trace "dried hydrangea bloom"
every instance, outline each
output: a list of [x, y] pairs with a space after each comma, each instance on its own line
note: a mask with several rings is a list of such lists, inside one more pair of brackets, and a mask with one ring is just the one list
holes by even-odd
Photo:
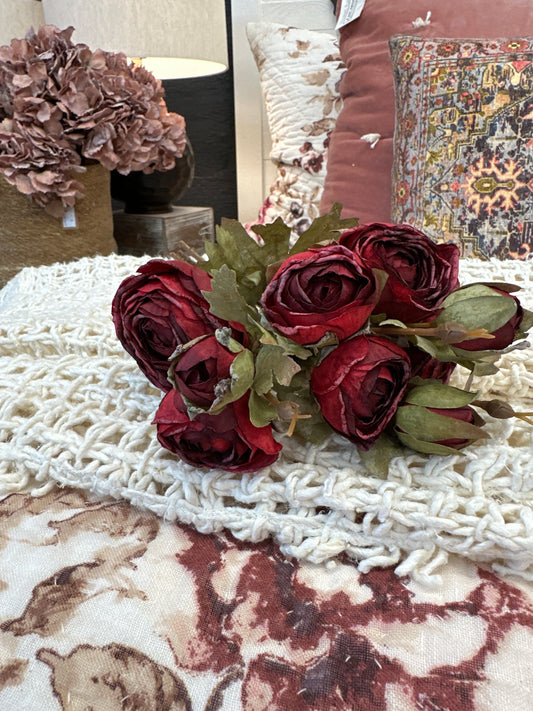
[[132, 171], [168, 170], [174, 167], [176, 158], [182, 155], [186, 145], [185, 121], [181, 115], [168, 112], [161, 83], [148, 71], [129, 63], [125, 55], [97, 50], [93, 52], [84, 44], [74, 44], [71, 39], [73, 28], [62, 30], [45, 24], [36, 31], [30, 30], [24, 40], [14, 39], [9, 46], [0, 46], [0, 170], [8, 181], [56, 216], [61, 216], [83, 193], [83, 186], [74, 179], [83, 162], [96, 160], [106, 168], [126, 174]]
[[13, 185], [22, 193], [31, 196], [33, 200], [51, 214], [60, 218], [66, 209], [75, 204], [75, 200], [83, 196], [83, 185], [75, 179], [75, 173], [84, 171], [79, 154], [66, 141], [49, 134], [37, 124], [21, 125], [11, 119], [6, 119], [0, 123], [0, 171], [8, 182]]

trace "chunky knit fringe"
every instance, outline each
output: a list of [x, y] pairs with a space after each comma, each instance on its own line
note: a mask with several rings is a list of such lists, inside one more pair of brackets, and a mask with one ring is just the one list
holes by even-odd
[[[399, 575], [409, 574], [429, 582], [436, 580], [435, 572], [452, 552], [491, 565], [500, 573], [514, 573], [533, 581], [533, 430], [520, 420], [489, 421], [490, 440], [447, 457], [407, 454], [392, 460], [387, 480], [368, 475], [353, 444], [335, 435], [321, 446], [304, 446], [285, 438], [282, 455], [274, 465], [253, 474], [239, 476], [220, 471], [201, 471], [182, 462], [159, 446], [151, 422], [161, 398], [117, 341], [110, 315], [111, 300], [120, 281], [148, 259], [112, 255], [45, 267], [24, 269], [0, 293], [0, 495], [29, 490], [38, 496], [56, 485], [82, 488], [98, 496], [122, 498], [171, 520], [185, 521], [204, 533], [226, 529], [239, 539], [256, 542], [269, 536], [277, 541], [286, 555], [334, 566], [333, 558], [342, 552], [356, 560], [361, 571], [394, 564]], [[533, 410], [533, 351], [525, 348], [502, 356], [500, 373], [474, 382], [483, 397], [490, 393], [510, 401], [517, 410]], [[507, 281], [523, 286], [522, 302], [531, 308], [533, 300], [532, 263], [463, 261], [460, 281]], [[457, 385], [465, 384], [466, 371], [454, 377]]]

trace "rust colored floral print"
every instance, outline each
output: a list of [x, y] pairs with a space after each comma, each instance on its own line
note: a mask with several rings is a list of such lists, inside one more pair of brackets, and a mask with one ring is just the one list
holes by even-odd
[[8, 711], [34, 707], [42, 711], [72, 711], [76, 709], [166, 711], [349, 711], [487, 711], [502, 708], [529, 708], [532, 689], [533, 585], [501, 578], [465, 560], [455, 558], [442, 571], [442, 585], [430, 588], [397, 576], [391, 568], [360, 574], [351, 560], [342, 558], [329, 568], [288, 560], [273, 542], [244, 543], [226, 535], [203, 535], [185, 526], [167, 522], [124, 503], [88, 501], [81, 493], [58, 489], [39, 499], [15, 494], [0, 502], [0, 706]]

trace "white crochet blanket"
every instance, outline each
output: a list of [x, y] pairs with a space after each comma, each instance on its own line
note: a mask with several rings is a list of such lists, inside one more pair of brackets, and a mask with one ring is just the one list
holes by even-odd
[[[201, 471], [185, 464], [159, 446], [151, 422], [161, 395], [150, 385], [115, 337], [109, 306], [119, 282], [147, 259], [113, 255], [48, 267], [26, 268], [0, 292], [0, 495], [29, 489], [38, 496], [56, 485], [83, 488], [99, 496], [110, 495], [151, 510], [168, 519], [183, 521], [206, 533], [226, 528], [238, 538], [254, 542], [272, 536], [286, 554], [323, 564], [342, 552], [359, 561], [360, 571], [395, 564], [398, 574], [410, 574], [429, 581], [450, 552], [492, 564], [499, 573], [515, 573], [533, 581], [533, 456], [532, 429], [519, 420], [490, 421], [491, 440], [448, 457], [405, 456], [392, 461], [387, 481], [367, 475], [354, 446], [337, 436], [320, 448], [301, 446], [288, 439], [277, 463], [259, 472], [240, 476], [220, 471]], [[533, 410], [533, 349], [504, 355], [500, 373], [475, 383], [483, 394], [503, 395], [519, 409]], [[460, 281], [498, 279], [523, 285], [522, 302], [531, 308], [533, 301], [532, 263], [464, 261]], [[464, 372], [456, 384], [464, 383]]]

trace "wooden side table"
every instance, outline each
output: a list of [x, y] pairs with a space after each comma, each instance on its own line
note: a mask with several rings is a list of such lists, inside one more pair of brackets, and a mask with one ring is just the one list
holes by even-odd
[[202, 251], [205, 239], [214, 241], [214, 219], [212, 207], [194, 207], [174, 206], [171, 213], [137, 214], [125, 213], [122, 209], [113, 213], [114, 231], [114, 236], [118, 246], [118, 253], [122, 254], [158, 256], [168, 256], [174, 252], [181, 241], [185, 242], [194, 249]]

